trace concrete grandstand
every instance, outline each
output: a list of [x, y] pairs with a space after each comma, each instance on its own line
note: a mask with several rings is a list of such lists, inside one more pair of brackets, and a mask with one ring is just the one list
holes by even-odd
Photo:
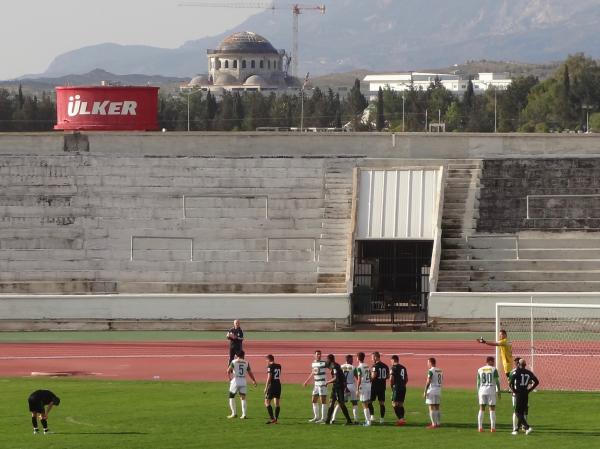
[[600, 137], [569, 135], [296, 134], [234, 133], [78, 133], [74, 134], [0, 134], [0, 329], [44, 329], [221, 328], [223, 322], [238, 316], [254, 329], [331, 329], [357, 325], [414, 326], [444, 323], [490, 323], [497, 300], [600, 303], [600, 180]]

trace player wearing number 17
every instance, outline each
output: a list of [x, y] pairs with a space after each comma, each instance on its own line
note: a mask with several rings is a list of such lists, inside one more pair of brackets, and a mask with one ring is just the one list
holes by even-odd
[[477, 384], [479, 403], [480, 407], [478, 415], [478, 432], [484, 432], [483, 423], [486, 406], [489, 406], [490, 414], [490, 428], [491, 432], [496, 432], [496, 414], [495, 410], [496, 404], [496, 400], [500, 398], [500, 383], [498, 371], [494, 366], [495, 361], [494, 357], [487, 357], [486, 361], [486, 365], [478, 369], [477, 376]]
[[[280, 411], [281, 385], [281, 364], [275, 363], [273, 355], [270, 354], [265, 357], [268, 363], [267, 370], [267, 381], [265, 387], [265, 405], [269, 414], [270, 419], [266, 424], [277, 424]], [[273, 409], [270, 402], [274, 400], [275, 404], [275, 413], [273, 413]]]
[[523, 427], [527, 435], [531, 433], [533, 429], [529, 425], [525, 416], [528, 412], [528, 405], [529, 393], [535, 389], [539, 385], [539, 381], [535, 375], [526, 368], [526, 363], [524, 359], [520, 359], [516, 370], [511, 376], [509, 387], [515, 395], [515, 411], [518, 421], [517, 426], [517, 430], [513, 430], [512, 435], [518, 435], [518, 428]]

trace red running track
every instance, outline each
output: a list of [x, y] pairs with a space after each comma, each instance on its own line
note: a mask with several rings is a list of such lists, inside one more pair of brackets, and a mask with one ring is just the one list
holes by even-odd
[[[0, 344], [0, 376], [29, 376], [33, 373], [61, 373], [74, 376], [93, 376], [97, 378], [145, 380], [226, 381], [226, 371], [228, 348], [226, 342], [208, 341], [178, 341], [172, 342], [67, 343], [14, 343]], [[474, 341], [404, 341], [400, 342], [370, 341], [256, 341], [245, 343], [246, 353], [259, 382], [264, 382], [266, 377], [264, 356], [271, 352], [283, 366], [285, 383], [301, 383], [309, 374], [313, 351], [320, 348], [324, 355], [334, 353], [338, 361], [342, 361], [345, 354], [356, 354], [359, 350], [369, 354], [374, 351], [380, 351], [384, 362], [389, 363], [389, 355], [398, 354], [402, 363], [408, 368], [411, 386], [420, 386], [425, 383], [426, 359], [433, 356], [437, 358], [439, 367], [443, 369], [445, 387], [474, 388], [476, 370], [484, 364], [486, 356], [495, 354], [494, 348], [483, 346]], [[546, 387], [573, 389], [573, 376], [568, 376], [569, 385], [549, 385], [552, 372], [565, 365], [566, 358], [561, 354], [553, 354], [546, 357], [536, 368], [536, 372]], [[586, 342], [587, 355], [580, 354], [587, 363], [593, 363], [595, 368], [600, 369], [600, 344], [596, 342]], [[600, 390], [600, 379], [596, 379], [593, 384], [583, 386], [588, 390]], [[560, 349], [561, 344], [557, 342], [553, 349]]]
[[[77, 376], [93, 376], [98, 378], [148, 380], [158, 377], [162, 380], [207, 381], [226, 381], [226, 373], [228, 348], [226, 343], [198, 341], [180, 341], [176, 342], [94, 343], [16, 343], [0, 344], [0, 376], [29, 376], [33, 373], [60, 373]], [[300, 383], [309, 375], [313, 351], [320, 348], [324, 354], [333, 353], [340, 362], [345, 354], [356, 354], [359, 350], [369, 354], [374, 351], [381, 351], [384, 362], [389, 363], [389, 356], [397, 353], [411, 376], [411, 385], [421, 385], [425, 380], [427, 357], [436, 357], [445, 374], [445, 384], [450, 387], [473, 387], [476, 369], [485, 364], [485, 357], [494, 354], [494, 350], [469, 341], [384, 342], [372, 341], [259, 341], [246, 343], [245, 351], [259, 382], [266, 379], [264, 355], [272, 353], [283, 366], [285, 382]]]

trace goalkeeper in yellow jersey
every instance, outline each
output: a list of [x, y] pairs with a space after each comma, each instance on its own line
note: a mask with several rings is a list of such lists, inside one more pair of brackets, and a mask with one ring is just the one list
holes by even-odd
[[478, 338], [478, 342], [490, 346], [494, 346], [499, 347], [500, 351], [500, 358], [502, 362], [503, 368], [505, 374], [507, 379], [509, 378], [509, 375], [512, 369], [512, 343], [508, 341], [507, 334], [506, 330], [500, 329], [497, 342], [488, 342], [482, 337]]

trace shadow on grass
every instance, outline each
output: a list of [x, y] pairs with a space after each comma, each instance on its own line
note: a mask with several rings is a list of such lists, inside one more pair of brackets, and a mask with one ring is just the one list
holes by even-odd
[[55, 435], [147, 435], [149, 432], [136, 432], [132, 431], [114, 432], [108, 432], [98, 431], [94, 432], [90, 431], [91, 432], [51, 432]]

